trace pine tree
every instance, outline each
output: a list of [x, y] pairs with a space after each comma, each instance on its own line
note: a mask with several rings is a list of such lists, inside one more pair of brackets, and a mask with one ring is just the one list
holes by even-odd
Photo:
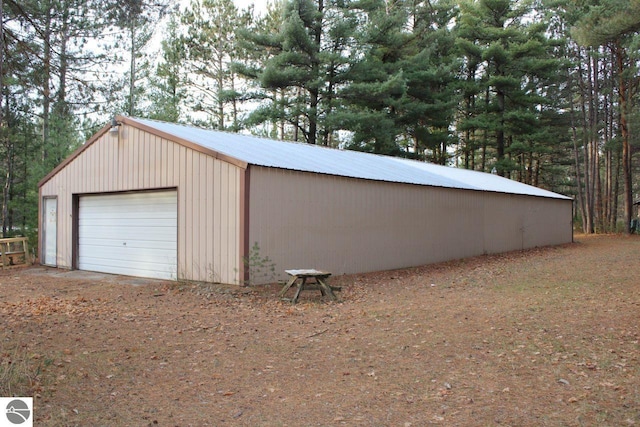
[[[112, 114], [123, 111], [130, 116], [136, 116], [143, 115], [143, 109], [139, 102], [142, 97], [145, 85], [141, 83], [147, 81], [151, 66], [149, 59], [145, 55], [144, 50], [148, 45], [153, 35], [156, 23], [168, 12], [169, 6], [168, 0], [113, 0], [106, 8], [107, 15], [116, 27], [123, 31], [117, 37], [119, 43], [123, 45], [121, 50], [126, 52], [128, 67], [128, 71], [124, 79], [117, 79], [112, 83], [110, 103], [116, 106]], [[126, 93], [124, 102], [119, 101], [122, 92]]]
[[[482, 138], [487, 142], [491, 141], [493, 160], [490, 165], [483, 157], [481, 166], [494, 168], [499, 175], [507, 176], [519, 168], [517, 157], [526, 150], [533, 150], [540, 112], [548, 102], [544, 94], [557, 74], [558, 61], [550, 56], [549, 44], [545, 34], [546, 22], [527, 22], [530, 11], [524, 4], [503, 0], [479, 0], [462, 3], [457, 32], [460, 39], [458, 43], [466, 57], [466, 87], [467, 105], [473, 105], [473, 110], [468, 109], [466, 117], [461, 117], [461, 128], [483, 134]], [[473, 103], [469, 102], [469, 96], [473, 96]], [[475, 82], [477, 88], [470, 86]]]
[[167, 26], [165, 39], [161, 42], [161, 62], [157, 64], [155, 75], [150, 77], [149, 99], [150, 103], [148, 118], [176, 123], [181, 121], [181, 112], [186, 96], [186, 81], [184, 65], [186, 54], [179, 32], [177, 16], [172, 15]]
[[[259, 82], [265, 102], [249, 117], [250, 123], [272, 122], [281, 124], [282, 129], [285, 122], [294, 129], [291, 139], [304, 141], [311, 144], [335, 145], [334, 137], [340, 125], [334, 118], [339, 105], [337, 94], [344, 80], [345, 65], [350, 47], [352, 22], [346, 9], [332, 2], [305, 0], [295, 0], [283, 3], [283, 9], [271, 9], [277, 13], [267, 16], [263, 26], [263, 32], [245, 38], [254, 45], [256, 50], [263, 52], [264, 66], [260, 69], [253, 68], [256, 78]], [[272, 18], [280, 19], [281, 24], [277, 29], [272, 25], [278, 22]], [[248, 76], [252, 69], [248, 67], [244, 70]], [[277, 16], [280, 10], [283, 17]]]
[[405, 49], [404, 57], [399, 63], [407, 80], [407, 92], [400, 109], [396, 122], [403, 133], [408, 136], [411, 151], [418, 158], [441, 164], [447, 164], [449, 157], [449, 146], [454, 143], [451, 127], [459, 100], [457, 93], [457, 77], [460, 62], [453, 56], [455, 39], [450, 28], [457, 14], [457, 8], [446, 0], [432, 3], [416, 2], [409, 11], [411, 38]]
[[[189, 8], [182, 17], [182, 22], [187, 28], [187, 33], [184, 39], [189, 70], [194, 77], [190, 80], [189, 84], [195, 91], [193, 102], [195, 111], [203, 112], [212, 117], [212, 125], [219, 129], [228, 129], [237, 130], [239, 126], [238, 122], [236, 101], [238, 97], [236, 75], [231, 66], [236, 58], [236, 26], [247, 25], [246, 15], [239, 12], [232, 0], [196, 0], [191, 3]], [[228, 110], [228, 105], [233, 108], [230, 114]], [[231, 125], [226, 124], [229, 117]]]
[[353, 134], [352, 141], [348, 144], [348, 148], [389, 155], [402, 155], [402, 149], [397, 138], [401, 131], [396, 122], [399, 118], [399, 112], [407, 95], [407, 78], [401, 64], [406, 52], [405, 46], [410, 43], [411, 35], [403, 30], [408, 20], [408, 10], [400, 3], [387, 4], [380, 0], [357, 4], [356, 14], [360, 19], [360, 27], [356, 37], [357, 49], [356, 56], [357, 60], [351, 66], [347, 75], [350, 83], [341, 90], [340, 94], [344, 100], [345, 110], [342, 116], [342, 126]]

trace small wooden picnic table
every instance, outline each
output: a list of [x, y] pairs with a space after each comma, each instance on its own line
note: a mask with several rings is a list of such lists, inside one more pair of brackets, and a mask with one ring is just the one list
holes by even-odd
[[[333, 300], [337, 300], [337, 298], [333, 291], [340, 291], [342, 288], [329, 286], [325, 280], [332, 274], [329, 272], [316, 270], [314, 269], [299, 269], [295, 270], [285, 270], [286, 273], [291, 276], [290, 280], [286, 283], [282, 289], [278, 294], [280, 298], [296, 303], [302, 290], [306, 290], [319, 289], [323, 296], [327, 295]], [[283, 298], [287, 292], [297, 281], [296, 290], [293, 298], [289, 299]], [[314, 282], [306, 283], [309, 278], [314, 278]]]

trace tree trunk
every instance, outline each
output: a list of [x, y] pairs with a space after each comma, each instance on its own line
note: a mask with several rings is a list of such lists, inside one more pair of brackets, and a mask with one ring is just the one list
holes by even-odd
[[[499, 90], [498, 90], [496, 94], [497, 99], [500, 118], [498, 128], [496, 132], [496, 151], [498, 163], [499, 162], [504, 159], [505, 149], [505, 134], [504, 130], [505, 120], [504, 116], [505, 110], [505, 93]], [[497, 169], [497, 174], [500, 176], [505, 176], [505, 172], [501, 164]]]
[[628, 83], [623, 74], [625, 65], [624, 50], [620, 45], [620, 41], [616, 40], [613, 47], [615, 54], [617, 70], [618, 86], [620, 113], [620, 128], [622, 143], [622, 164], [624, 191], [623, 195], [624, 205], [624, 229], [625, 233], [630, 234], [630, 224], [632, 216], [633, 203], [632, 194], [632, 151], [630, 146], [627, 114], [628, 102]]
[[[578, 79], [580, 90], [581, 123], [582, 133], [582, 139], [581, 137], [583, 155], [584, 169], [584, 182], [583, 215], [583, 232], [588, 233], [593, 233], [593, 226], [591, 182], [591, 175], [589, 141], [589, 129], [588, 125], [589, 121], [587, 113], [587, 93], [590, 92], [590, 87], [586, 89], [584, 84], [585, 78], [580, 59], [578, 62]], [[588, 83], [591, 77], [586, 77]], [[590, 65], [590, 59], [586, 62]]]
[[132, 17], [130, 20], [130, 27], [129, 27], [131, 43], [130, 56], [130, 68], [129, 89], [128, 116], [134, 116], [135, 108], [134, 109], [135, 99], [134, 89], [135, 87], [136, 61], [136, 52], [135, 29], [136, 29], [134, 20]]
[[51, 5], [47, 1], [46, 20], [45, 27], [43, 33], [43, 65], [42, 88], [43, 103], [42, 120], [42, 159], [44, 163], [48, 157], [48, 149], [47, 144], [49, 143], [50, 123], [51, 95], [51, 22], [52, 18], [51, 13]]
[[[4, 128], [4, 118], [3, 114], [4, 98], [4, 23], [3, 4], [3, 0], [0, 0], [0, 129]], [[3, 135], [0, 135], [0, 139], [4, 137]]]
[[[218, 130], [225, 130], [224, 103], [224, 75], [223, 71], [225, 66], [224, 63], [224, 48], [222, 35], [219, 35], [218, 37], [217, 56], [216, 54], [217, 66], [216, 80], [217, 86], [217, 102]], [[222, 20], [222, 17], [218, 15], [218, 20]], [[221, 23], [219, 23], [217, 28], [221, 28]]]

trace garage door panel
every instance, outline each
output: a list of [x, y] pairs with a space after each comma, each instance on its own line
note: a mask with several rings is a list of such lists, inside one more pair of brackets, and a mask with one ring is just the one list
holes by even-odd
[[115, 245], [96, 245], [99, 250], [91, 254], [84, 257], [85, 261], [90, 258], [95, 259], [104, 259], [106, 264], [106, 260], [126, 261], [130, 260], [135, 261], [152, 261], [158, 263], [166, 263], [169, 261], [175, 261], [175, 248], [142, 247], [127, 247], [124, 249]]
[[83, 239], [83, 245], [89, 245], [97, 247], [109, 247], [124, 250], [124, 248], [136, 248], [161, 249], [165, 249], [173, 253], [175, 253], [177, 246], [175, 241], [162, 240], [159, 238], [155, 240], [147, 239], [149, 240], [129, 240], [125, 246], [121, 240], [106, 238], [92, 238], [90, 239]]
[[[96, 271], [105, 267], [106, 266], [110, 268], [111, 272], [119, 274], [132, 275], [128, 272], [132, 269], [143, 272], [155, 272], [158, 276], [168, 278], [165, 276], [175, 273], [172, 269], [164, 267], [167, 265], [156, 262], [147, 260], [122, 260], [98, 258], [89, 258], [85, 261], [87, 266], [91, 266], [95, 267], [90, 271]], [[150, 275], [146, 274], [141, 277], [147, 277]], [[153, 277], [157, 277], [154, 273]]]
[[91, 224], [102, 221], [117, 222], [115, 223], [130, 220], [135, 220], [140, 221], [144, 220], [153, 219], [171, 221], [171, 220], [175, 221], [177, 219], [174, 212], [172, 216], [171, 213], [159, 212], [150, 212], [146, 213], [142, 212], [130, 213], [116, 217], [110, 218], [105, 218], [103, 215], [108, 212], [104, 212], [99, 215], [86, 216], [84, 217], [81, 225], [87, 224]]
[[[160, 265], [154, 264], [142, 264], [138, 263], [132, 266], [120, 265], [116, 265], [110, 266], [108, 273], [122, 275], [135, 276], [131, 273], [132, 269], [140, 273], [135, 275], [136, 277], [141, 277], [159, 279], [172, 280], [176, 280], [176, 271], [170, 270], [162, 269]], [[86, 266], [83, 270], [92, 271], [104, 272], [104, 264], [99, 262], [95, 264], [87, 263]]]
[[176, 279], [177, 267], [177, 191], [163, 191], [148, 193], [135, 193], [83, 196], [79, 202], [78, 245], [79, 249], [78, 264], [79, 269], [135, 276], [169, 279]]
[[175, 239], [173, 239], [169, 236], [163, 235], [154, 235], [149, 232], [149, 230], [135, 230], [128, 230], [129, 232], [125, 239], [115, 236], [107, 231], [103, 230], [95, 233], [90, 237], [84, 238], [80, 241], [80, 244], [84, 244], [85, 242], [90, 243], [96, 240], [112, 240], [120, 243], [118, 244], [124, 247], [123, 242], [129, 244], [133, 241], [145, 241], [160, 243], [175, 244]]
[[[131, 240], [165, 241], [170, 242], [175, 241], [175, 236], [178, 229], [172, 229], [168, 227], [154, 227], [146, 225], [142, 226], [132, 226], [110, 225], [107, 223], [103, 223], [93, 226], [85, 226], [79, 228], [79, 235], [84, 236], [84, 239], [94, 238], [103, 239], [117, 239], [122, 243]], [[83, 243], [81, 239], [80, 243]]]

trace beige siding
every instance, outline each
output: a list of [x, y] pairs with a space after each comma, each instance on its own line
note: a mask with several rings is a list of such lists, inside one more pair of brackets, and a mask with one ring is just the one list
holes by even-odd
[[240, 202], [242, 195], [240, 185], [243, 169], [138, 129], [123, 125], [118, 137], [107, 133], [95, 141], [74, 159], [41, 186], [41, 197], [58, 195], [58, 266], [72, 268], [72, 238], [73, 220], [72, 195], [170, 188], [178, 188], [178, 279], [239, 283], [241, 247], [240, 236], [241, 221]]
[[258, 242], [261, 257], [269, 257], [274, 263], [281, 279], [285, 269], [300, 268], [326, 269], [336, 274], [362, 272], [406, 267], [478, 255], [570, 242], [572, 238], [572, 206], [571, 201], [390, 183], [385, 183], [251, 166], [251, 183], [249, 207], [249, 247]]

